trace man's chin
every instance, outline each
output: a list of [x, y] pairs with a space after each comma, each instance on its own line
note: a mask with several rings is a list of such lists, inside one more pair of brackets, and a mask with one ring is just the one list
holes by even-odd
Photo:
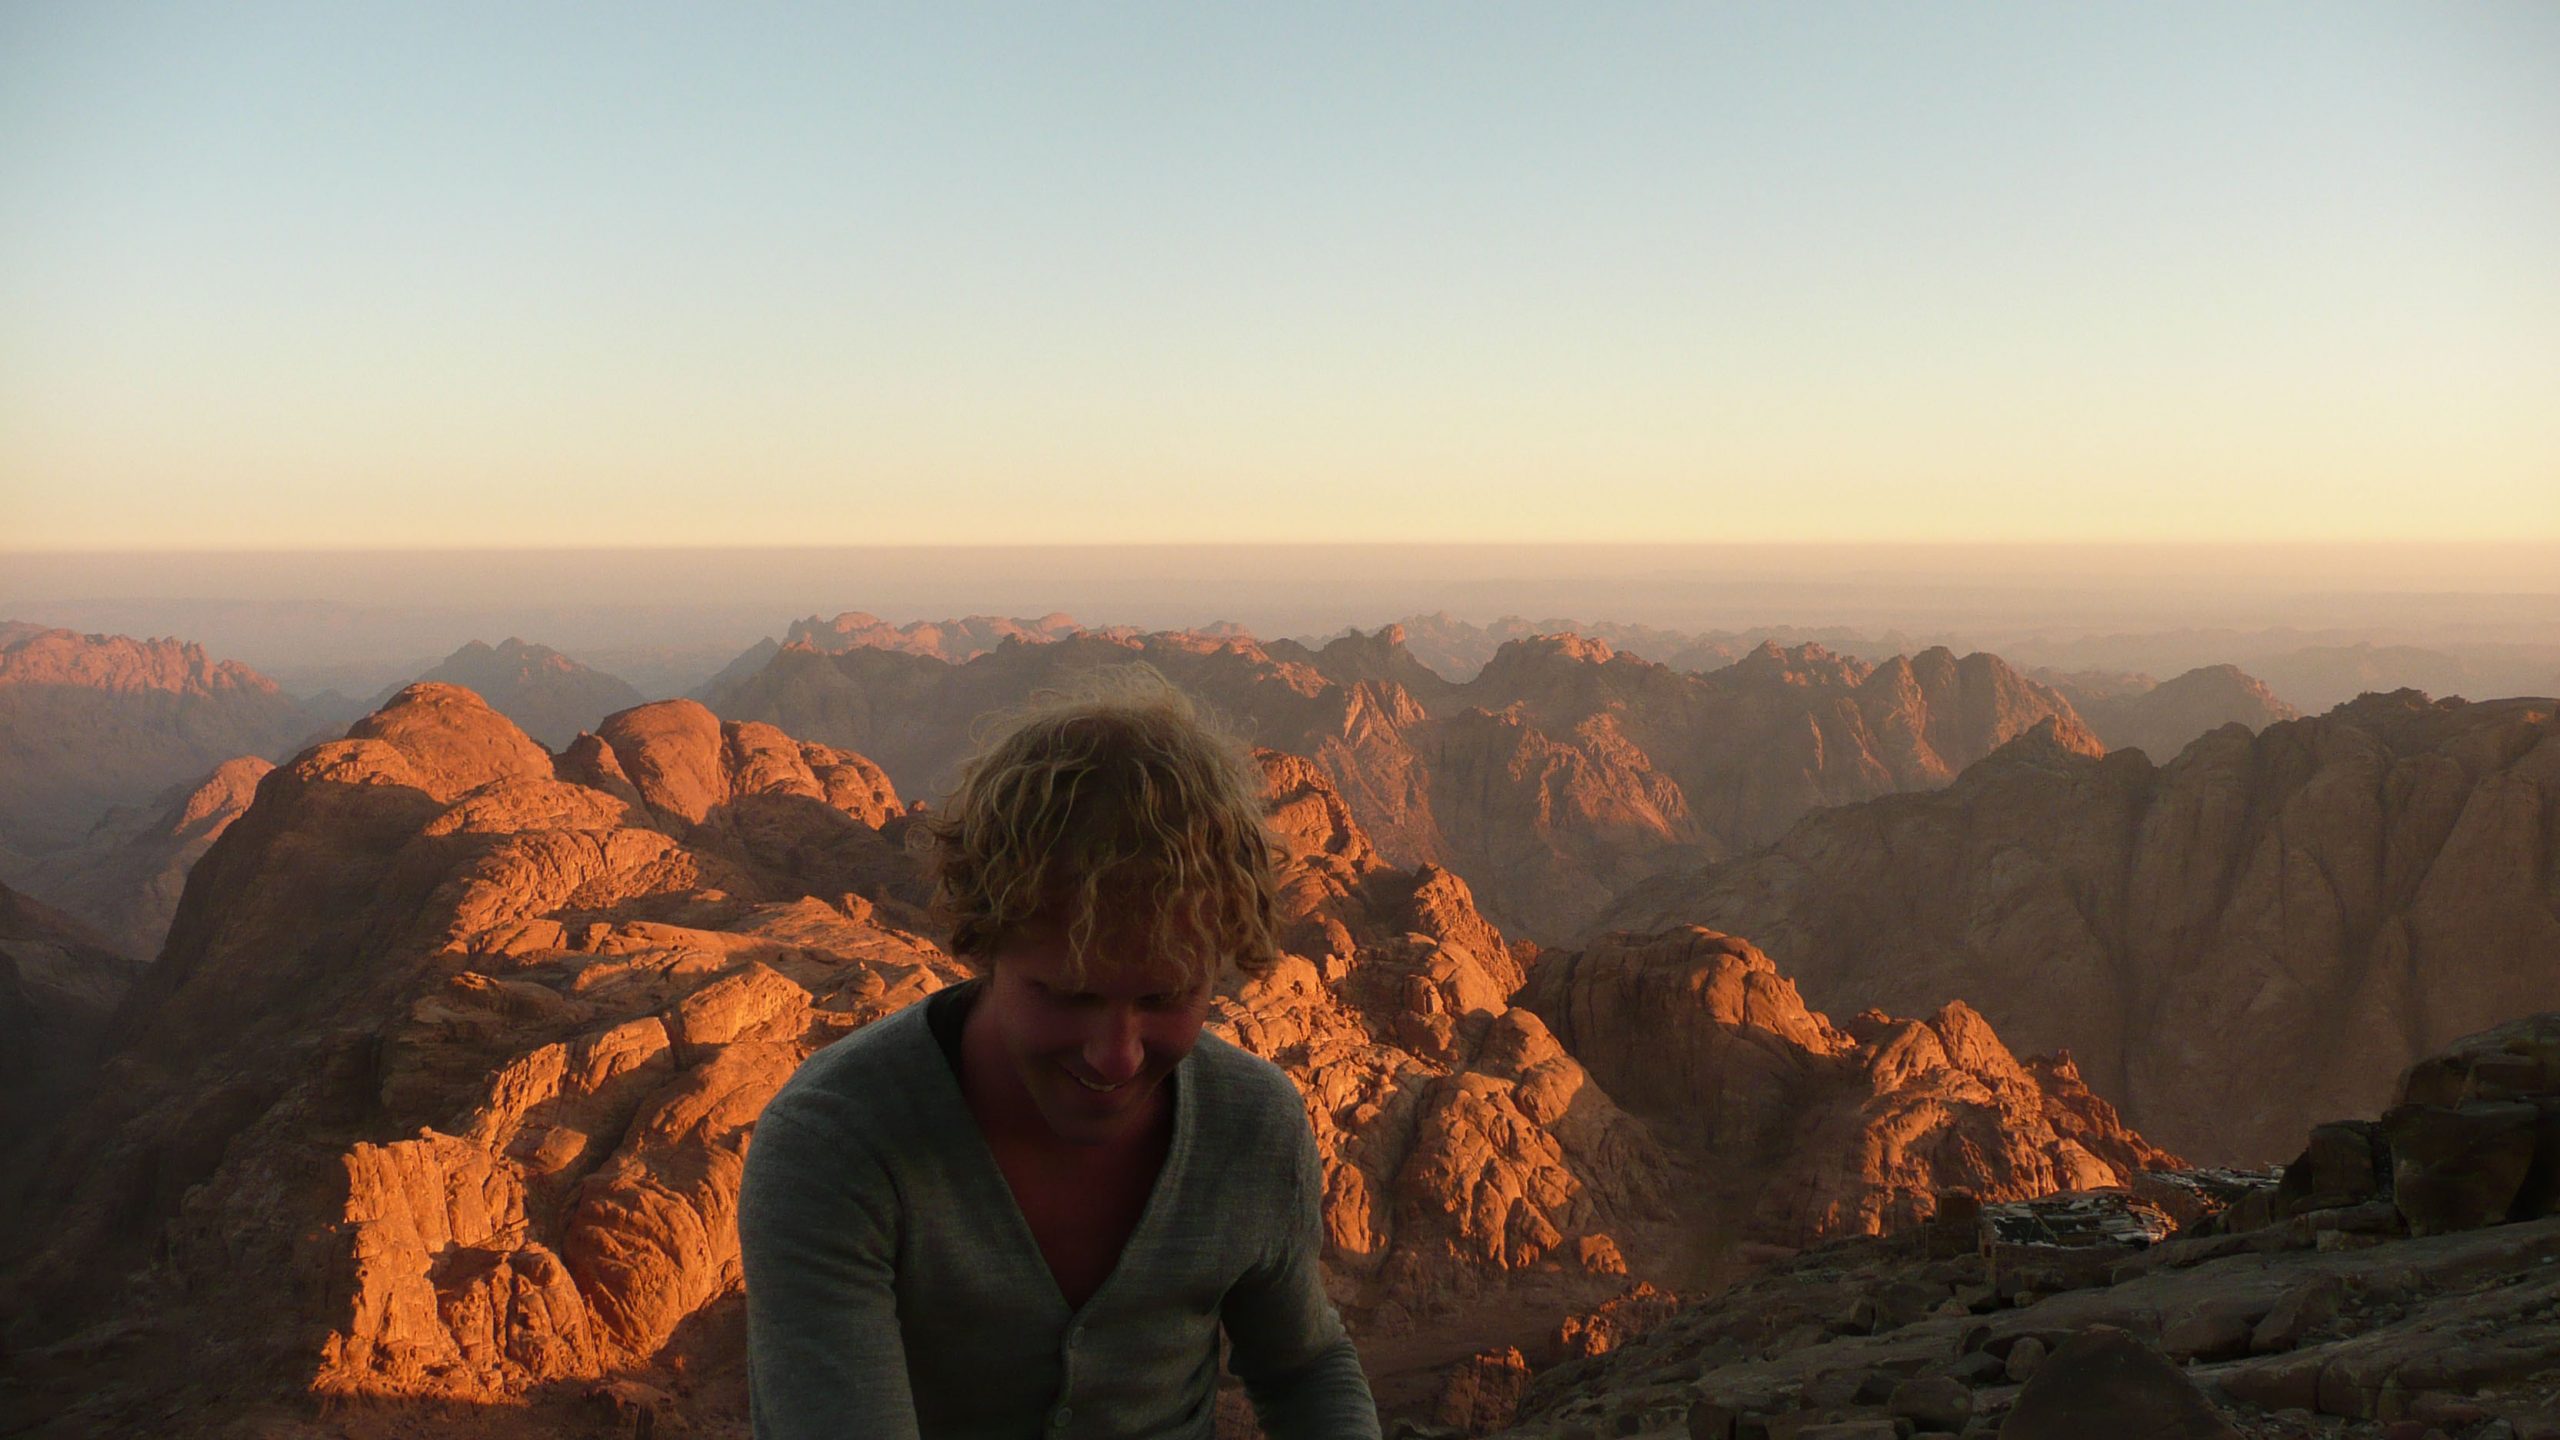
[[1039, 1106], [1049, 1127], [1060, 1140], [1073, 1144], [1098, 1145], [1124, 1138], [1147, 1112], [1146, 1098], [1154, 1083], [1140, 1078], [1128, 1082], [1129, 1093], [1093, 1091], [1071, 1075], [1061, 1073]]

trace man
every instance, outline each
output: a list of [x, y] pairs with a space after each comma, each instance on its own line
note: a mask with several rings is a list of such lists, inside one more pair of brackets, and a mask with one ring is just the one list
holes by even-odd
[[1360, 1440], [1380, 1433], [1360, 1363], [1320, 1282], [1322, 1173], [1300, 1097], [1279, 1069], [1202, 1031], [1212, 993], [1225, 966], [1255, 973], [1277, 959], [1272, 857], [1254, 772], [1152, 669], [1107, 675], [1091, 696], [1033, 709], [967, 768], [949, 804], [928, 826], [952, 950], [980, 973], [815, 1054], [762, 1112], [750, 1149], [741, 1203], [754, 1429], [760, 1440], [829, 1436], [875, 1440], [1186, 1440], [1213, 1435], [1220, 1334], [1270, 1440]]

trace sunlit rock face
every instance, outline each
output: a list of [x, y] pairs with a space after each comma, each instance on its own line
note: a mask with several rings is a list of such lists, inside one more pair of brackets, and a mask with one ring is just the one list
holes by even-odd
[[[1649, 885], [1611, 910], [1606, 922], [1640, 930], [1692, 922], [1753, 936], [1817, 1003], [1922, 1012], [1961, 998], [2028, 1049], [2068, 1048], [2093, 1086], [2159, 1142], [2212, 1162], [2279, 1160], [2313, 1121], [2378, 1110], [2394, 1073], [2456, 1037], [2560, 1001], [2560, 709], [2551, 700], [2437, 701], [2404, 690], [2250, 734], [2234, 726], [2202, 737], [2164, 766], [2127, 751], [2096, 760], [2038, 735], [2018, 740], [1938, 793], [1892, 797], [1813, 816], [1763, 852]], [[2271, 1077], [2237, 1105], [2228, 1090], [2234, 1075]]]
[[[472, 640], [411, 683], [443, 683], [469, 689], [543, 745], [555, 749], [565, 748], [581, 732], [592, 729], [605, 716], [640, 704], [643, 696], [626, 681], [595, 669], [549, 647], [511, 637], [496, 645]], [[377, 697], [376, 705], [386, 704], [405, 686], [395, 686]]]
[[2227, 724], [2240, 724], [2253, 734], [2275, 723], [2299, 718], [2300, 713], [2260, 681], [2229, 664], [2197, 668], [2162, 683], [2142, 674], [2036, 671], [2032, 676], [2064, 695], [2108, 749], [2138, 748], [2161, 763], [2173, 757], [2196, 739]]
[[319, 729], [315, 719], [267, 678], [235, 662], [211, 660], [200, 646], [175, 640], [139, 640], [0, 622], [0, 873], [26, 884], [25, 866], [39, 857], [77, 845], [115, 807], [148, 807], [173, 786], [198, 784], [222, 762], [237, 756], [277, 757]]
[[1289, 1070], [1304, 1092], [1327, 1167], [1328, 1257], [1358, 1328], [1371, 1335], [1466, 1325], [1468, 1308], [1496, 1289], [1558, 1309], [1591, 1302], [1623, 1286], [1628, 1252], [1659, 1261], [1672, 1241], [1664, 1155], [1645, 1129], [1615, 1106], [1534, 1014], [1510, 1004], [1522, 978], [1519, 956], [1478, 912], [1465, 882], [1436, 866], [1408, 872], [1388, 866], [1315, 765], [1301, 757], [1261, 752], [1276, 828], [1292, 845], [1282, 892], [1287, 954], [1279, 967], [1223, 999], [1216, 1024], [1227, 1036]]
[[1694, 928], [1648, 936], [1612, 935], [1581, 951], [1547, 951], [1520, 997], [1613, 1096], [1698, 1173], [1684, 1193], [1711, 1200], [1709, 1225], [1736, 1238], [1795, 1246], [1830, 1237], [1902, 1229], [1933, 1214], [1941, 1192], [1965, 1189], [1986, 1200], [2123, 1184], [2136, 1172], [2181, 1163], [2128, 1130], [2079, 1080], [2067, 1057], [2021, 1064], [1974, 1009], [1951, 1002], [1923, 1021], [1868, 1010], [1841, 1026], [1808, 1008], [1768, 956], [1736, 937]]
[[1453, 685], [1419, 662], [1396, 626], [1315, 647], [1219, 632], [1076, 632], [1033, 642], [1015, 638], [956, 666], [908, 647], [791, 645], [709, 693], [708, 704], [728, 718], [761, 720], [872, 756], [909, 794], [933, 795], [951, 783], [977, 718], [1099, 666], [1146, 660], [1258, 743], [1315, 761], [1392, 865], [1441, 865], [1466, 879], [1496, 923], [1545, 944], [1572, 940], [1626, 890], [1650, 876], [1772, 840], [1812, 808], [1946, 784], [1960, 769], [2035, 725], [2050, 724], [2058, 744], [2093, 755], [2103, 749], [2059, 695], [2022, 677], [1995, 657], [1934, 650], [1873, 665], [1812, 646], [1764, 646], [1711, 673], [1687, 673], [1569, 634], [1506, 643], [1469, 683]]

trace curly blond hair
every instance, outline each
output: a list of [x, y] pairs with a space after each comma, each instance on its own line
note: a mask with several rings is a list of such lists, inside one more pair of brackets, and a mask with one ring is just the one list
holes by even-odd
[[1215, 980], [1224, 966], [1258, 975], [1278, 960], [1276, 843], [1266, 829], [1259, 773], [1237, 741], [1151, 666], [1140, 663], [1091, 671], [1069, 689], [1038, 692], [1027, 705], [980, 721], [993, 735], [965, 765], [945, 808], [925, 819], [924, 835], [936, 880], [935, 907], [950, 927], [950, 951], [983, 970], [999, 946], [1028, 926], [1053, 922], [1063, 927], [1079, 984], [1103, 939], [1199, 985]]

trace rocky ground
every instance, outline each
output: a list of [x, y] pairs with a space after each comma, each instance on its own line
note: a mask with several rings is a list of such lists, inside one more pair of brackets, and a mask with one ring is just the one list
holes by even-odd
[[1812, 1247], [1746, 1282], [1678, 1307], [1600, 1355], [1568, 1359], [1532, 1374], [1518, 1352], [1491, 1353], [1450, 1372], [1437, 1414], [1398, 1426], [1409, 1437], [1498, 1433], [1508, 1440], [1657, 1435], [1704, 1440], [1912, 1440], [1933, 1436], [2066, 1440], [2358, 1437], [2393, 1440], [2545, 1440], [2560, 1436], [2560, 1110], [2560, 1014], [2487, 1031], [2412, 1069], [2382, 1121], [2324, 1124], [2281, 1176], [2212, 1175], [2182, 1195], [2162, 1176], [2125, 1190], [1975, 1209], [1960, 1203], [1910, 1232]]

